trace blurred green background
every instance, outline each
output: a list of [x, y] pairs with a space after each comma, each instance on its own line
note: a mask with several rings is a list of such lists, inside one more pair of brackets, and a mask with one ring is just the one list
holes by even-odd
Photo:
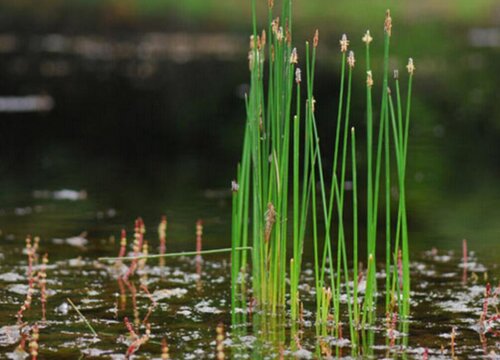
[[[141, 213], [153, 225], [163, 212], [187, 229], [200, 216], [212, 225], [213, 246], [228, 245], [230, 207], [224, 192], [231, 180], [240, 154], [244, 120], [244, 98], [248, 77], [246, 55], [250, 25], [250, 0], [47, 0], [34, 3], [27, 0], [3, 0], [0, 4], [0, 98], [8, 98], [9, 109], [0, 100], [0, 230], [21, 238], [26, 233], [41, 233], [47, 237], [66, 236], [87, 229], [90, 235], [112, 233]], [[338, 84], [339, 54], [337, 44], [342, 33], [348, 33], [353, 51], [362, 51], [361, 35], [369, 28], [373, 34], [375, 81], [380, 78], [380, 50], [385, 9], [392, 9], [393, 27], [391, 67], [403, 70], [409, 56], [415, 58], [416, 69], [409, 172], [411, 227], [419, 248], [434, 246], [459, 249], [462, 238], [467, 237], [471, 248], [480, 251], [492, 263], [496, 263], [495, 251], [500, 251], [500, 100], [498, 93], [500, 49], [500, 2], [493, 0], [424, 0], [418, 1], [294, 0], [294, 41], [300, 52], [317, 27], [320, 31], [316, 96], [323, 144], [331, 142]], [[35, 199], [33, 190], [86, 189], [89, 198], [78, 202]], [[13, 110], [12, 96], [23, 98], [28, 95], [47, 96], [54, 102], [50, 111]], [[358, 59], [354, 97], [353, 124], [364, 126], [363, 61]], [[261, 19], [266, 19], [267, 0], [258, 0]], [[101, 216], [113, 208], [112, 216]]]

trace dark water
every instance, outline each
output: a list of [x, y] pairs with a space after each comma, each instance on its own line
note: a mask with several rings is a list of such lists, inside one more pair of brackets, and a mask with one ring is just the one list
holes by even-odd
[[[215, 356], [215, 328], [219, 322], [229, 324], [229, 257], [222, 255], [206, 256], [200, 275], [192, 258], [169, 260], [162, 270], [155, 261], [148, 263], [144, 273], [127, 284], [117, 282], [112, 267], [95, 259], [118, 254], [120, 229], [133, 230], [133, 221], [138, 215], [145, 219], [151, 252], [157, 252], [156, 226], [164, 213], [169, 219], [167, 247], [169, 252], [195, 249], [195, 221], [204, 219], [203, 247], [207, 249], [230, 246], [230, 202], [228, 189], [240, 153], [244, 116], [243, 96], [247, 74], [244, 51], [237, 47], [207, 54], [200, 49], [181, 54], [166, 52], [144, 57], [137, 50], [139, 39], [124, 40], [121, 47], [112, 48], [91, 38], [75, 52], [76, 39], [36, 37], [16, 37], [16, 47], [0, 56], [1, 95], [45, 94], [53, 98], [54, 107], [50, 112], [0, 113], [0, 356], [5, 358], [18, 344], [15, 315], [25, 298], [27, 257], [22, 253], [26, 234], [41, 236], [40, 254], [49, 253], [47, 322], [40, 322], [40, 358], [123, 357], [129, 344], [123, 319], [126, 315], [144, 332], [143, 320], [152, 302], [140, 287], [141, 280], [158, 300], [149, 317], [152, 338], [137, 351], [137, 358], [160, 358], [162, 337], [168, 340], [172, 358], [207, 358]], [[438, 59], [430, 57], [416, 67], [423, 76], [416, 83], [413, 122], [410, 141], [409, 204], [414, 276], [414, 314], [407, 336], [393, 335], [395, 344], [387, 347], [384, 315], [374, 332], [373, 353], [377, 358], [401, 353], [400, 343], [408, 338], [408, 357], [421, 357], [427, 347], [431, 356], [451, 357], [450, 336], [452, 326], [457, 326], [456, 352], [460, 357], [481, 358], [492, 351], [500, 353], [494, 331], [481, 340], [478, 330], [486, 283], [497, 284], [500, 226], [499, 147], [498, 104], [493, 79], [486, 72], [498, 57], [492, 49], [478, 49], [471, 43]], [[232, 353], [260, 359], [262, 353], [277, 354], [283, 347], [287, 356], [294, 342], [290, 327], [272, 326], [270, 319], [258, 319], [240, 330], [247, 334], [227, 338], [227, 352], [235, 342]], [[334, 126], [330, 120], [335, 109], [337, 75], [326, 59], [319, 63], [317, 95], [322, 142], [330, 144]], [[312, 314], [306, 312], [302, 338], [303, 355], [316, 351], [316, 337]], [[71, 298], [95, 327], [100, 337], [96, 341], [65, 300]], [[363, 127], [362, 85], [355, 92], [353, 123]], [[462, 238], [468, 238], [469, 265], [465, 284], [461, 264]], [[36, 296], [31, 309], [24, 318], [31, 324], [40, 319], [40, 303]], [[437, 81], [434, 76], [436, 65], [453, 58]], [[499, 301], [491, 299], [489, 312], [492, 316]], [[259, 323], [270, 324], [259, 337]], [[371, 344], [368, 340], [364, 354], [368, 355]], [[347, 345], [341, 355], [351, 354]], [[84, 233], [85, 241], [74, 239]], [[312, 304], [313, 296], [305, 300]]]

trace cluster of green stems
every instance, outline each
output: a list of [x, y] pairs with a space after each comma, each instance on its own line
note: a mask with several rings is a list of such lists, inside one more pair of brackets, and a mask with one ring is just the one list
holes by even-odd
[[[355, 58], [345, 34], [340, 41], [341, 63], [339, 93], [330, 177], [325, 176], [315, 112], [314, 84], [316, 56], [320, 36], [316, 30], [312, 43], [306, 42], [304, 67], [305, 79], [303, 83], [297, 50], [292, 46], [292, 0], [283, 0], [280, 18], [273, 18], [274, 2], [268, 1], [268, 28], [259, 35], [257, 31], [256, 0], [251, 0], [253, 25], [249, 54], [250, 88], [246, 101], [247, 118], [244, 135], [242, 158], [237, 170], [237, 179], [233, 181], [231, 289], [232, 318], [234, 325], [247, 315], [247, 298], [246, 279], [251, 278], [252, 296], [261, 311], [274, 316], [289, 310], [292, 322], [300, 320], [301, 297], [299, 289], [305, 241], [312, 238], [317, 324], [341, 324], [341, 294], [345, 291], [349, 331], [354, 344], [357, 340], [357, 332], [373, 322], [377, 299], [377, 242], [385, 232], [386, 311], [399, 313], [402, 318], [409, 317], [410, 299], [409, 249], [405, 186], [412, 82], [414, 67], [411, 58], [408, 65], [408, 91], [405, 108], [402, 103], [398, 73], [395, 71], [395, 104], [389, 86], [389, 51], [392, 32], [392, 19], [387, 11], [384, 27], [384, 48], [381, 104], [378, 125], [374, 124], [372, 100], [373, 77], [370, 59], [371, 34], [367, 32], [363, 38], [366, 54], [366, 262], [366, 274], [358, 269], [359, 211], [356, 134], [351, 119], [351, 97]], [[352, 233], [345, 228], [347, 204], [352, 207]], [[381, 209], [385, 204], [385, 231], [378, 229]], [[393, 199], [390, 180], [396, 175], [397, 197]], [[363, 297], [358, 286], [362, 276], [367, 281]], [[391, 202], [397, 202], [396, 220], [392, 221]], [[250, 257], [239, 249], [251, 246]], [[350, 184], [351, 200], [347, 198], [346, 184]], [[391, 162], [396, 162], [395, 175], [391, 169]], [[348, 256], [348, 240], [353, 252]]]

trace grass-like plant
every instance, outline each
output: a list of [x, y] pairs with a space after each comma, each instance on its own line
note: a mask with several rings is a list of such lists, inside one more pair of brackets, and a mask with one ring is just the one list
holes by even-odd
[[[394, 311], [396, 306], [403, 317], [409, 316], [410, 279], [409, 274], [409, 246], [405, 188], [412, 81], [414, 67], [411, 58], [408, 67], [409, 76], [406, 109], [402, 107], [398, 76], [395, 80], [396, 104], [394, 108], [389, 85], [389, 53], [393, 19], [387, 11], [384, 27], [384, 47], [380, 115], [379, 123], [374, 124], [373, 95], [374, 80], [370, 59], [370, 44], [373, 40], [369, 30], [364, 36], [366, 63], [366, 218], [367, 227], [366, 290], [360, 307], [358, 256], [359, 213], [355, 131], [350, 119], [352, 82], [355, 65], [354, 52], [348, 51], [349, 41], [344, 34], [340, 41], [341, 62], [337, 120], [332, 156], [332, 174], [328, 179], [323, 172], [325, 158], [321, 154], [315, 111], [314, 78], [319, 35], [317, 30], [311, 44], [305, 43], [305, 86], [303, 82], [298, 53], [292, 44], [292, 1], [282, 1], [281, 16], [274, 19], [275, 3], [271, 0], [267, 1], [268, 17], [267, 29], [258, 34], [256, 0], [251, 0], [253, 29], [249, 51], [250, 89], [246, 99], [246, 120], [242, 156], [232, 188], [233, 192], [231, 289], [233, 323], [238, 321], [239, 308], [246, 307], [245, 281], [250, 274], [253, 297], [264, 314], [276, 315], [287, 309], [287, 293], [291, 320], [298, 320], [301, 301], [299, 287], [306, 237], [312, 239], [317, 313], [317, 321], [324, 324], [329, 321], [331, 310], [337, 330], [341, 321], [341, 297], [343, 288], [347, 297], [347, 310], [351, 339], [355, 343], [357, 330], [373, 321], [377, 290], [377, 243], [382, 232], [378, 227], [382, 205], [385, 205], [385, 283], [387, 311]], [[346, 184], [350, 175], [352, 186], [352, 239], [346, 239], [345, 225]], [[398, 195], [396, 221], [391, 221], [391, 161], [394, 157], [396, 165]], [[251, 274], [246, 273], [249, 266], [247, 254], [236, 249], [251, 247]], [[352, 245], [352, 261], [347, 256], [348, 240]], [[401, 248], [401, 262], [398, 256]]]

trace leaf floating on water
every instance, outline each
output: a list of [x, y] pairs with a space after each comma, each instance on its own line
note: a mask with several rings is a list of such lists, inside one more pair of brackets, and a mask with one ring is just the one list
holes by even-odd
[[26, 278], [16, 273], [10, 272], [6, 272], [8, 273], [0, 274], [0, 280], [2, 281], [9, 282], [24, 281], [25, 279]]
[[26, 295], [28, 292], [29, 286], [26, 284], [16, 284], [8, 286], [8, 290], [11, 292], [21, 295]]
[[4, 346], [9, 345], [11, 345], [17, 343], [20, 339], [20, 326], [16, 325], [12, 325], [14, 326], [4, 326], [0, 328], [0, 345]]
[[222, 312], [221, 310], [215, 307], [211, 306], [209, 301], [204, 300], [199, 303], [195, 305], [196, 310], [201, 313], [206, 313], [217, 314]]

